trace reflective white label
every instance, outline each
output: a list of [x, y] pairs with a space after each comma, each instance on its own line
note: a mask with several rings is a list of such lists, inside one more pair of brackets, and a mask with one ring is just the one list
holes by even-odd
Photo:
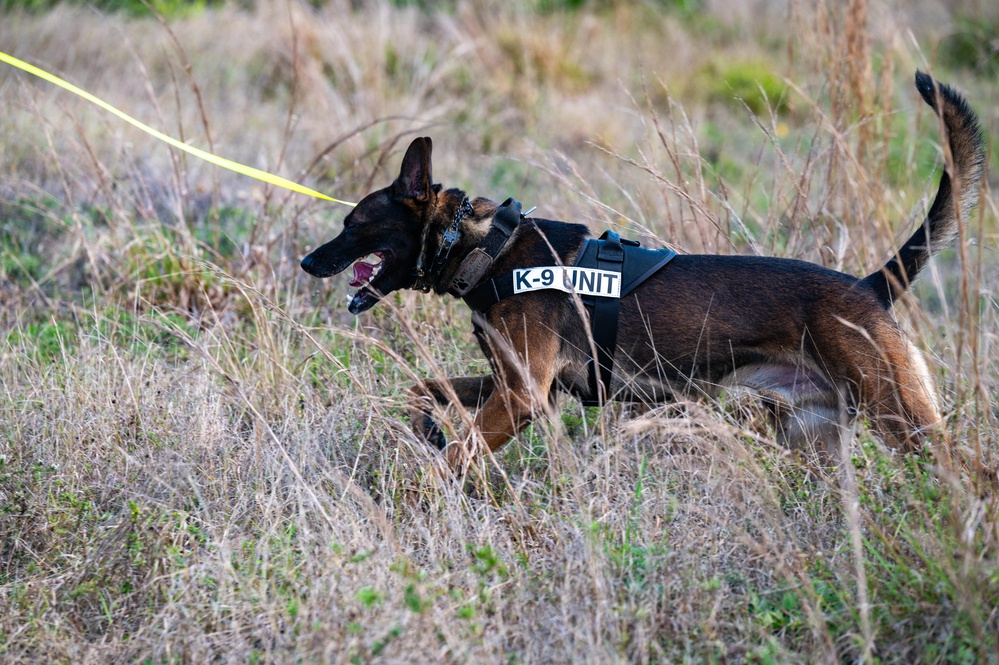
[[621, 276], [618, 272], [597, 269], [557, 266], [514, 270], [514, 294], [530, 291], [553, 289], [587, 295], [616, 298], [620, 298]]

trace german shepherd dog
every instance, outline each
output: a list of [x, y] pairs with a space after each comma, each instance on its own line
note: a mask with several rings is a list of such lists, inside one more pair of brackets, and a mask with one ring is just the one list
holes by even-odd
[[[892, 447], [917, 452], [940, 417], [933, 381], [922, 356], [891, 315], [892, 307], [932, 254], [954, 240], [959, 222], [976, 205], [984, 164], [984, 138], [973, 110], [956, 91], [917, 71], [916, 89], [942, 120], [946, 168], [926, 220], [884, 266], [862, 279], [799, 260], [754, 256], [680, 255], [620, 300], [609, 399], [654, 403], [681, 396], [714, 395], [724, 388], [743, 388], [758, 394], [769, 408], [781, 437], [789, 444], [839, 444], [839, 424], [846, 414], [864, 413]], [[392, 291], [409, 288], [463, 296], [468, 287], [521, 268], [572, 265], [590, 232], [584, 225], [524, 217], [508, 236], [496, 233], [497, 203], [433, 183], [430, 138], [417, 138], [407, 149], [398, 178], [389, 186], [367, 195], [345, 218], [343, 232], [302, 259], [302, 268], [314, 277], [327, 278], [353, 265], [352, 286], [359, 287], [347, 309], [359, 315]], [[441, 449], [452, 470], [460, 471], [487, 447], [495, 452], [547, 408], [560, 389], [593, 400], [587, 369], [595, 350], [586, 313], [577, 295], [557, 290], [531, 290], [506, 297], [473, 314], [476, 337], [493, 370], [492, 375], [423, 381], [411, 389], [411, 421], [416, 433]], [[469, 440], [447, 447], [443, 433], [431, 417], [432, 401], [444, 405], [455, 399], [477, 411]]]

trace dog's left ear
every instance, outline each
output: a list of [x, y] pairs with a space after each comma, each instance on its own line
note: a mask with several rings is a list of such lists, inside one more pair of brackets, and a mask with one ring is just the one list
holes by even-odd
[[411, 198], [421, 203], [428, 201], [432, 192], [432, 168], [431, 164], [432, 142], [430, 137], [422, 137], [414, 140], [409, 147], [404, 157], [400, 173], [393, 186], [396, 194], [405, 198]]

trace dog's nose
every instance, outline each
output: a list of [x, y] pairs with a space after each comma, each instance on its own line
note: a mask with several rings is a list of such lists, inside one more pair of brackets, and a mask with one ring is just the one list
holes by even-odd
[[310, 254], [303, 259], [302, 260], [302, 270], [303, 270], [311, 275], [316, 275], [316, 268], [313, 264], [314, 262], [311, 254]]

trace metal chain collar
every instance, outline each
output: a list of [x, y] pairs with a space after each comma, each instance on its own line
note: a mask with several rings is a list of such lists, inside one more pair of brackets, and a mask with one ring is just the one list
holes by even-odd
[[424, 229], [421, 252], [416, 265], [416, 279], [413, 288], [427, 293], [433, 288], [448, 257], [460, 234], [460, 225], [465, 217], [474, 214], [474, 209], [469, 199], [465, 197], [462, 203], [457, 209], [451, 222], [444, 232], [442, 237], [440, 246], [429, 269], [424, 268], [427, 252], [427, 244], [430, 228], [429, 223]]

